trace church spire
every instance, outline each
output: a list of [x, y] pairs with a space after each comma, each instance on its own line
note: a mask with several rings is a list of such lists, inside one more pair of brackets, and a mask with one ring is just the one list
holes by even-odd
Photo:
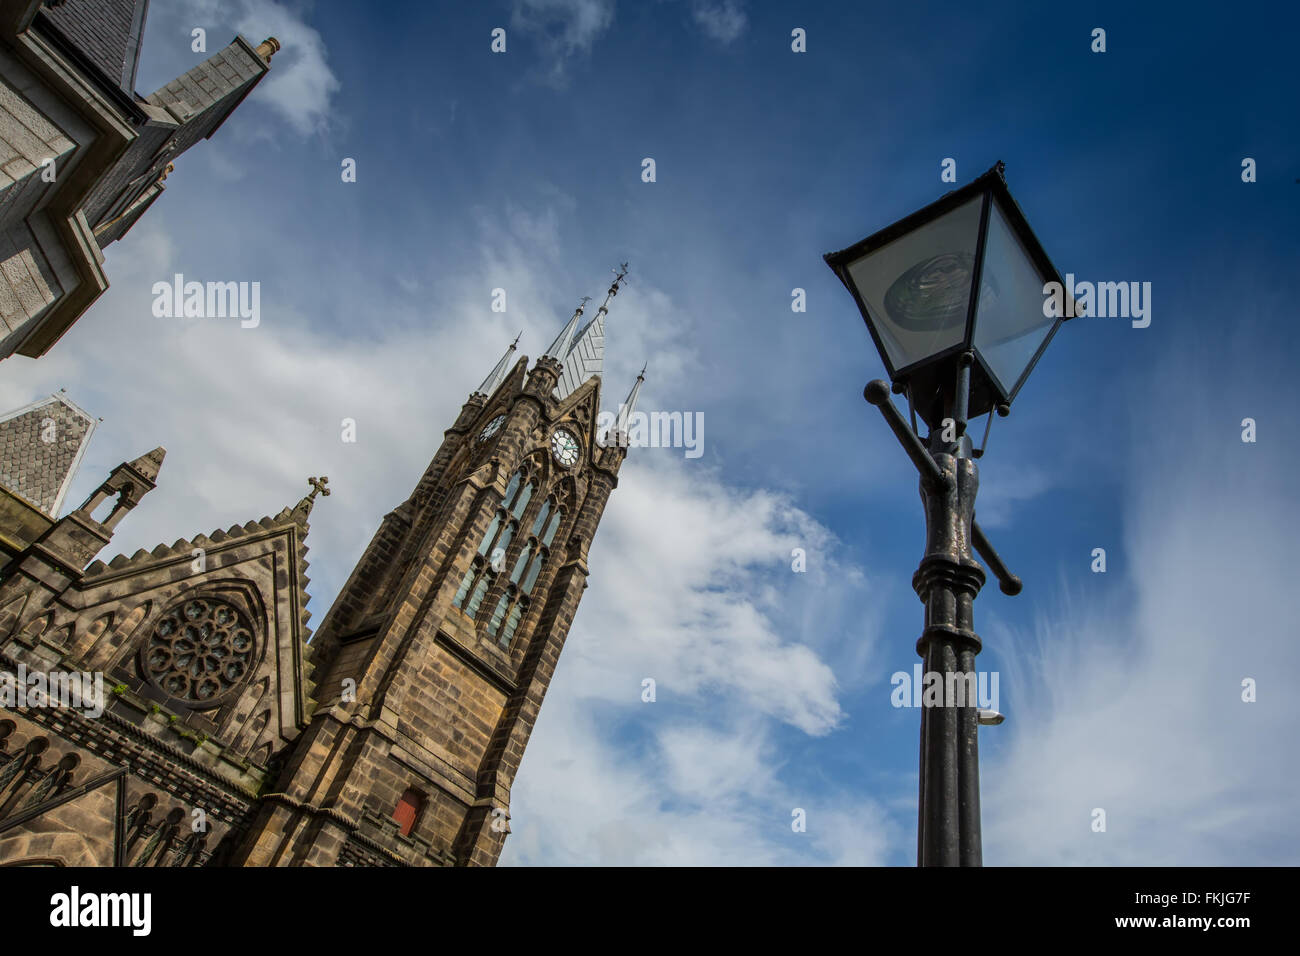
[[590, 297], [583, 297], [573, 315], [554, 341], [543, 355], [553, 358], [562, 363], [570, 349], [579, 318], [583, 315], [585, 304], [590, 301]]
[[623, 281], [628, 273], [628, 263], [624, 261], [615, 271], [615, 278], [607, 292], [607, 296], [598, 311], [595, 321], [599, 321], [603, 323], [603, 318], [607, 314], [609, 303], [619, 290], [620, 283]]
[[614, 269], [615, 277], [595, 317], [576, 336], [565, 354], [559, 357], [564, 366], [556, 388], [556, 397], [563, 399], [573, 392], [591, 376], [601, 374], [603, 370], [604, 332], [604, 322], [610, 304], [628, 273], [628, 264], [624, 262]]
[[516, 350], [518, 342], [522, 336], [522, 330], [486, 379], [473, 394], [488, 396], [493, 394], [504, 378], [508, 370], [511, 357]]
[[635, 408], [641, 386], [644, 380], [647, 363], [643, 367], [626, 399], [619, 409], [616, 427], [616, 435], [622, 442], [628, 431], [628, 422]]

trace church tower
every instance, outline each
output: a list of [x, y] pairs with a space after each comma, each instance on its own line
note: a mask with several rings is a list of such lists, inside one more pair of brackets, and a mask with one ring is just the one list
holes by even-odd
[[471, 394], [409, 497], [386, 515], [311, 643], [315, 665], [312, 719], [287, 755], [276, 793], [263, 793], [261, 808], [232, 863], [248, 865], [492, 865], [498, 860], [508, 828], [511, 787], [588, 578], [587, 553], [628, 449], [619, 435], [598, 430], [605, 318], [627, 272], [620, 267], [596, 315], [583, 325], [585, 299], [531, 371], [526, 356], [514, 361], [517, 338], [480, 387]]

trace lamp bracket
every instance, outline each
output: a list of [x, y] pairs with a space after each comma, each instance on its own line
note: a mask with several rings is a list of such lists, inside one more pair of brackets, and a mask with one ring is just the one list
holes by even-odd
[[[953, 480], [936, 462], [919, 438], [910, 428], [890, 398], [890, 385], [878, 379], [868, 383], [864, 390], [865, 400], [879, 408], [886, 422], [919, 472], [922, 480], [939, 489], [950, 489]], [[1011, 573], [972, 515], [972, 544], [999, 581], [1000, 590], [1011, 597], [1021, 592], [1023, 585], [1020, 579]]]

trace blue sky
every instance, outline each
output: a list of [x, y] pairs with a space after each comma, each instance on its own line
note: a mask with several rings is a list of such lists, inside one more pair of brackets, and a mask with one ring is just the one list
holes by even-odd
[[[604, 405], [612, 409], [648, 360], [643, 408], [703, 412], [706, 453], [634, 449], [592, 552], [592, 580], [516, 784], [504, 863], [913, 863], [918, 712], [890, 707], [890, 674], [911, 670], [922, 611], [909, 585], [924, 539], [912, 468], [860, 390], [884, 370], [852, 301], [820, 259], [942, 195], [941, 160], [954, 157], [961, 185], [1002, 159], [1013, 192], [1058, 268], [1086, 280], [1151, 282], [1152, 325], [1086, 317], [1062, 329], [981, 460], [980, 520], [1026, 589], [1012, 600], [990, 585], [976, 603], [982, 669], [999, 671], [1004, 725], [981, 731], [986, 864], [1295, 864], [1300, 858], [1293, 808], [1297, 771], [1268, 755], [1296, 752], [1289, 732], [1300, 712], [1281, 680], [1298, 661], [1286, 527], [1294, 490], [1300, 168], [1289, 44], [1298, 16], [1279, 3], [1233, 17], [1210, 5], [1180, 5], [1176, 16], [1126, 4], [802, 5], [716, 0], [526, 0], [468, 5], [186, 0], [151, 9], [138, 85], [146, 93], [197, 62], [189, 31], [206, 27], [212, 53], [236, 33], [282, 40], [269, 76], [217, 135], [185, 155], [147, 218], [109, 252], [110, 291], [44, 360], [7, 362], [0, 395], [13, 408], [60, 387], [103, 419], [69, 501], [84, 495], [112, 465], [162, 443], [169, 450], [158, 490], [121, 526], [112, 550], [130, 551], [272, 513], [301, 496], [307, 475], [329, 473], [335, 493], [312, 517], [312, 609], [319, 619], [383, 514], [406, 496], [465, 398], [522, 328], [521, 352], [539, 355], [582, 295], [601, 296], [616, 262], [632, 263], [608, 324]], [[262, 282], [262, 326], [153, 318], [150, 286], [172, 276]], [[340, 418], [358, 420], [358, 444], [339, 443]], [[1260, 681], [1256, 704], [1239, 700], [1243, 677]], [[792, 808], [808, 810], [808, 833], [790, 832]], [[809, 552], [808, 573], [790, 572], [792, 548]], [[507, 52], [489, 52], [493, 28], [507, 30]], [[1092, 28], [1107, 30], [1107, 52], [1090, 52]], [[1242, 418], [1257, 420], [1258, 442], [1241, 442]], [[1107, 809], [1108, 832], [1089, 829], [1094, 807]], [[1258, 182], [1242, 183], [1242, 158], [1257, 160]], [[657, 702], [640, 701], [642, 678], [657, 680]], [[807, 290], [807, 313], [790, 311], [793, 288]], [[344, 157], [357, 160], [357, 183], [340, 181]], [[496, 287], [508, 290], [507, 314], [489, 308]], [[1096, 547], [1107, 549], [1107, 573], [1089, 571]], [[807, 30], [807, 53], [791, 52], [793, 28]], [[641, 182], [643, 158], [655, 159], [657, 182]]]

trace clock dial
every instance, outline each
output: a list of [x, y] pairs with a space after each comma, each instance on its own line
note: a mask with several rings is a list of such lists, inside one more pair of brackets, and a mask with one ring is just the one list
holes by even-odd
[[493, 436], [501, 427], [505, 420], [505, 415], [498, 415], [487, 424], [479, 435], [479, 441], [484, 441]]
[[580, 451], [580, 446], [576, 438], [568, 431], [561, 429], [552, 434], [551, 447], [554, 458], [563, 467], [571, 467], [577, 462]]

